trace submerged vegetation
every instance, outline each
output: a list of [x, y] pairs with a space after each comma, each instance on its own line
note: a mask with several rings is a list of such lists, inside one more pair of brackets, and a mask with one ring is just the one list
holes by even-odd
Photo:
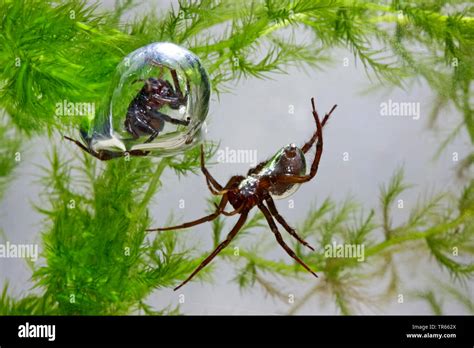
[[[466, 131], [474, 145], [474, 122], [472, 84], [474, 77], [474, 5], [461, 1], [423, 1], [269, 0], [241, 1], [221, 0], [181, 1], [178, 6], [166, 12], [153, 12], [124, 23], [122, 16], [136, 5], [132, 0], [117, 1], [115, 9], [107, 12], [81, 1], [0, 0], [0, 108], [4, 110], [0, 127], [0, 198], [10, 182], [16, 166], [22, 164], [16, 157], [29, 153], [23, 146], [33, 136], [50, 137], [52, 144], [66, 129], [71, 135], [77, 127], [76, 119], [57, 117], [54, 111], [58, 102], [90, 102], [102, 107], [110, 78], [116, 66], [129, 52], [150, 42], [170, 41], [187, 47], [199, 56], [209, 73], [215, 94], [231, 91], [233, 84], [246, 77], [267, 78], [270, 73], [284, 73], [288, 66], [295, 65], [310, 69], [328, 66], [337, 59], [332, 54], [335, 48], [349, 49], [366, 68], [368, 78], [385, 86], [408, 88], [418, 80], [426, 81], [434, 93], [431, 123], [458, 124], [438, 151], [462, 131]], [[199, 171], [199, 148], [192, 149], [180, 157], [159, 160], [146, 158], [120, 159], [102, 163], [82, 154], [73, 161], [67, 160], [52, 146], [48, 153], [50, 166], [42, 169], [43, 196], [37, 209], [44, 217], [44, 223], [36, 231], [42, 238], [42, 266], [31, 266], [36, 290], [24, 297], [13, 298], [5, 284], [0, 300], [0, 314], [175, 314], [180, 308], [153, 309], [145, 302], [153, 290], [176, 285], [186, 277], [204, 256], [184, 246], [179, 234], [168, 232], [148, 237], [145, 230], [150, 224], [148, 205], [161, 188], [161, 173], [170, 169], [183, 176]], [[294, 245], [299, 256], [317, 269], [321, 280], [291, 307], [293, 314], [316, 295], [329, 294], [341, 313], [357, 313], [362, 305], [386, 296], [396, 299], [402, 292], [427, 301], [434, 313], [443, 313], [442, 296], [457, 301], [472, 313], [474, 305], [465, 285], [474, 273], [474, 182], [469, 172], [474, 162], [474, 152], [463, 159], [459, 172], [468, 173], [460, 182], [465, 187], [457, 198], [448, 193], [434, 195], [419, 202], [403, 223], [394, 227], [391, 217], [398, 196], [407, 188], [399, 170], [380, 192], [380, 206], [366, 213], [361, 204], [351, 201], [337, 203], [329, 198], [308, 211], [307, 217], [298, 227], [298, 231], [321, 250], [332, 243], [365, 245], [365, 263], [352, 258], [325, 257], [324, 252], [308, 253], [298, 245]], [[241, 267], [234, 280], [243, 290], [258, 286], [271, 295], [287, 299], [287, 295], [271, 282], [274, 277], [299, 278], [303, 271], [288, 260], [276, 262], [265, 259], [266, 243], [259, 243], [257, 248], [239, 251]], [[417, 257], [414, 264], [426, 257], [434, 259], [450, 278], [432, 281], [432, 289], [402, 289], [397, 264], [402, 257]], [[262, 228], [262, 216], [257, 214], [246, 223], [245, 229]], [[218, 219], [213, 222], [214, 242], [220, 240], [224, 221]], [[313, 34], [310, 42], [299, 42], [295, 29], [303, 29]], [[376, 281], [386, 284], [384, 290], [374, 296], [369, 285]], [[225, 258], [233, 258], [233, 249], [222, 251]], [[442, 110], [455, 110], [442, 119], [438, 120]], [[207, 282], [212, 271], [210, 266], [203, 275]], [[5, 238], [14, 231], [4, 231]], [[255, 238], [240, 233], [241, 238]], [[222, 28], [216, 36], [214, 28]]]

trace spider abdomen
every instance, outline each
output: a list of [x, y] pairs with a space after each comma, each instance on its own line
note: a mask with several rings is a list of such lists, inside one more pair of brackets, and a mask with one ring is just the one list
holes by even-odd
[[[262, 176], [297, 175], [304, 175], [306, 172], [306, 162], [304, 154], [302, 150], [294, 144], [289, 144], [279, 150], [267, 163], [260, 171], [258, 174]], [[295, 192], [300, 185], [294, 184], [280, 183], [276, 182], [271, 185], [268, 190], [271, 196], [276, 199], [281, 199], [289, 196]]]

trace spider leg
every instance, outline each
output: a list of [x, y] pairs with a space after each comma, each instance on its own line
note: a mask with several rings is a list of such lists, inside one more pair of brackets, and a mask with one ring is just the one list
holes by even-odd
[[153, 133], [144, 143], [149, 143], [151, 142], [158, 136], [159, 132], [155, 131]]
[[183, 94], [181, 90], [178, 77], [175, 69], [170, 69], [170, 71], [173, 81], [175, 87], [175, 91], [178, 96], [179, 100], [182, 100], [183, 98]]
[[244, 224], [246, 220], [248, 215], [248, 211], [243, 212], [236, 224], [229, 233], [224, 241], [220, 243], [212, 253], [204, 259], [198, 267], [193, 271], [189, 277], [178, 286], [174, 290], [176, 291], [188, 282], [202, 269], [213, 260], [215, 256], [223, 250], [232, 240], [237, 234], [240, 230]]
[[[215, 195], [221, 194], [217, 191], [222, 191], [223, 187], [215, 180], [208, 170], [205, 165], [204, 146], [205, 145], [201, 144], [201, 151], [200, 155], [201, 165], [201, 170], [205, 176], [206, 178], [206, 182], [210, 191]], [[214, 185], [213, 186], [212, 188], [210, 184]]]
[[318, 113], [317, 112], [315, 106], [314, 98], [311, 98], [312, 107], [313, 111], [312, 111], [316, 124], [317, 128], [316, 133], [318, 137], [318, 140], [316, 144], [316, 152], [315, 157], [311, 166], [310, 174], [308, 175], [302, 176], [305, 178], [303, 182], [311, 180], [317, 173], [318, 168], [320, 160], [322, 155], [323, 149], [323, 142], [322, 125], [319, 119]]
[[179, 99], [175, 97], [167, 97], [156, 95], [155, 94], [154, 99], [155, 99], [163, 103], [166, 103], [170, 104], [179, 102]]
[[[301, 148], [303, 152], [303, 153], [307, 153], [307, 152], [311, 147], [318, 137], [317, 134], [317, 132], [315, 132], [310, 140], [304, 144], [305, 145]], [[324, 127], [330, 116], [337, 106], [338, 105], [334, 105], [331, 110], [327, 113], [326, 114], [322, 122], [321, 121], [321, 126]]]
[[164, 68], [163, 64], [162, 64], [154, 59], [150, 59], [149, 61], [154, 65], [160, 68], [160, 72], [158, 76], [158, 79], [162, 79], [160, 78], [162, 77], [164, 72], [163, 69]]
[[[128, 132], [133, 136], [133, 140], [134, 140], [138, 139], [140, 135], [137, 132], [135, 128], [139, 128], [143, 131], [146, 132], [152, 135], [143, 143], [149, 143], [154, 140], [162, 129], [164, 127], [160, 127], [159, 129], [153, 127], [148, 123], [141, 119], [144, 116], [139, 117], [133, 117], [135, 123], [133, 126], [130, 121], [131, 117], [126, 120], [125, 126]], [[146, 115], [150, 116], [148, 112]]]
[[74, 143], [85, 152], [95, 157], [100, 160], [104, 161], [112, 159], [117, 157], [119, 156], [114, 156], [111, 154], [103, 152], [98, 153], [98, 152], [93, 151], [80, 142], [67, 136], [63, 136], [65, 139], [70, 141]]
[[156, 64], [160, 67], [160, 71], [159, 74], [157, 78], [160, 79], [162, 78], [164, 73], [164, 69], [163, 65], [159, 64]]
[[[226, 216], [232, 216], [237, 214], [243, 209], [244, 205], [241, 205], [240, 207], [230, 212], [228, 212], [224, 210], [221, 211], [222, 214]], [[216, 208], [216, 209], [220, 209], [218, 205], [216, 204], [214, 204]]]
[[140, 136], [139, 134], [132, 125], [131, 121], [130, 121], [133, 116], [130, 112], [129, 114], [128, 112], [127, 117], [124, 123], [125, 129], [132, 135], [133, 139], [133, 140], [137, 140]]
[[[172, 69], [168, 68], [171, 74], [175, 88], [175, 91], [178, 96], [179, 101], [183, 100], [183, 94], [181, 90], [178, 77], [175, 69]], [[151, 63], [155, 65], [156, 66], [160, 67], [160, 74], [158, 78], [160, 79], [163, 75], [163, 65], [157, 61], [153, 59], [151, 59]]]
[[[128, 151], [129, 154], [133, 156], [148, 156], [150, 152], [148, 151], [136, 150], [135, 150]], [[122, 156], [125, 156], [126, 152], [122, 154], [124, 155]]]
[[223, 190], [219, 191], [214, 188], [211, 183], [209, 179], [207, 177], [206, 179], [206, 183], [210, 191], [213, 195], [222, 195], [229, 191], [227, 190]]
[[146, 231], [150, 232], [157, 231], [162, 231], [182, 229], [187, 228], [198, 225], [202, 223], [214, 220], [218, 216], [222, 213], [221, 212], [225, 207], [228, 202], [228, 199], [226, 195], [224, 195], [221, 200], [219, 204], [218, 208], [215, 212], [211, 214], [198, 219], [175, 226], [161, 228], [147, 229]]
[[90, 154], [92, 154], [92, 151], [83, 144], [80, 142], [67, 136], [63, 136], [65, 139], [70, 141], [74, 143], [84, 151]]
[[155, 110], [151, 110], [153, 111], [148, 112], [148, 114], [150, 117], [166, 121], [167, 122], [178, 125], [183, 125], [188, 126], [190, 122], [189, 120], [182, 120], [171, 117], [165, 114]]
[[149, 151], [136, 150], [132, 150], [127, 152], [120, 153], [102, 152], [104, 151], [98, 152], [96, 152], [91, 150], [86, 147], [81, 143], [78, 141], [73, 139], [66, 136], [64, 136], [64, 138], [75, 143], [78, 146], [84, 151], [100, 160], [105, 161], [110, 160], [116, 158], [125, 156], [127, 153], [133, 156], [147, 156], [149, 153]]
[[289, 255], [308, 271], [316, 277], [318, 277], [316, 273], [309, 268], [295, 253], [284, 241], [268, 209], [261, 203], [257, 205], [264, 215], [272, 231], [275, 235], [277, 241]]
[[284, 218], [280, 215], [274, 203], [273, 199], [269, 196], [265, 199], [271, 213], [280, 224], [284, 227], [287, 232], [291, 235], [299, 242], [307, 247], [313, 251], [316, 250], [311, 246], [303, 239], [299, 236], [295, 230], [295, 229], [288, 225], [288, 224]]
[[[158, 111], [150, 111], [145, 114], [151, 118], [166, 122], [172, 123], [173, 124], [188, 125], [190, 121], [184, 121], [173, 118], [169, 116]], [[142, 128], [146, 129], [152, 135], [143, 143], [149, 143], [153, 141], [159, 134], [159, 132], [164, 128], [160, 126], [160, 129], [156, 129], [149, 124], [137, 118], [135, 122], [138, 122]]]

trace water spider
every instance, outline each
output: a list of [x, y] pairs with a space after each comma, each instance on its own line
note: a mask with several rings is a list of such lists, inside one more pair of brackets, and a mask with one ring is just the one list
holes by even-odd
[[[185, 106], [187, 101], [187, 94], [184, 96], [181, 90], [177, 73], [175, 69], [169, 69], [173, 80], [174, 88], [169, 81], [162, 78], [163, 72], [163, 68], [159, 63], [153, 62], [153, 64], [161, 68], [161, 73], [157, 78], [151, 77], [146, 80], [143, 87], [132, 101], [129, 106], [124, 124], [126, 130], [136, 139], [145, 134], [151, 135], [144, 143], [152, 142], [163, 129], [166, 122], [178, 125], [188, 126], [190, 122], [189, 119], [185, 120], [176, 119], [167, 115], [159, 110], [166, 105], [175, 110]], [[144, 80], [138, 80], [134, 82], [142, 81]]]
[[[164, 113], [162, 109], [166, 106], [173, 110], [178, 110], [185, 107], [188, 99], [189, 86], [188, 84], [186, 94], [183, 94], [179, 81], [177, 73], [175, 69], [169, 69], [173, 81], [173, 85], [167, 80], [163, 78], [164, 71], [164, 67], [157, 62], [151, 61], [150, 63], [160, 68], [160, 72], [158, 77], [150, 77], [145, 80], [139, 79], [133, 82], [142, 82], [143, 86], [130, 103], [128, 107], [125, 119], [123, 125], [124, 129], [132, 136], [132, 140], [136, 140], [145, 135], [149, 135], [143, 144], [150, 143], [160, 134], [167, 122], [176, 125], [189, 126], [190, 122], [189, 116], [186, 120], [174, 118]], [[73, 142], [83, 150], [88, 153], [101, 160], [108, 160], [126, 155], [135, 156], [147, 156], [150, 152], [146, 150], [134, 150], [126, 151], [125, 147], [122, 142], [117, 139], [113, 138], [111, 142], [123, 151], [118, 152], [114, 152], [106, 150], [95, 150], [91, 144], [85, 145], [78, 141], [64, 135], [65, 139]]]
[[[222, 196], [215, 212], [199, 219], [176, 226], [151, 229], [147, 231], [160, 231], [181, 229], [191, 227], [206, 222], [211, 221], [221, 215], [230, 216], [239, 214], [240, 216], [237, 222], [228, 234], [225, 240], [218, 245], [215, 249], [191, 274], [187, 279], [173, 290], [177, 290], [188, 282], [231, 242], [245, 223], [251, 209], [256, 206], [263, 214], [278, 243], [289, 255], [308, 271], [317, 277], [316, 273], [307, 266], [284, 241], [276, 225], [275, 220], [293, 237], [300, 243], [312, 250], [314, 250], [285, 220], [279, 213], [272, 198], [280, 198], [293, 193], [300, 184], [310, 181], [316, 176], [323, 149], [323, 135], [322, 130], [336, 106], [335, 104], [321, 122], [315, 107], [314, 98], [311, 98], [312, 112], [316, 125], [316, 130], [309, 141], [300, 148], [294, 144], [290, 144], [283, 147], [271, 158], [262, 162], [248, 171], [247, 176], [232, 176], [225, 186], [220, 185], [205, 167], [203, 146], [201, 144], [201, 170], [205, 176], [208, 187], [212, 194]], [[316, 150], [315, 156], [310, 168], [310, 172], [306, 175], [306, 167], [305, 154], [309, 151], [314, 143]], [[225, 208], [229, 202], [235, 210], [227, 212]]]

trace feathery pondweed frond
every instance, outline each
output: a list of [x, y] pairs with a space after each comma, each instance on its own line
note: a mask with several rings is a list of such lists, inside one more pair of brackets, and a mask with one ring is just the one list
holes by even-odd
[[73, 102], [97, 102], [108, 86], [107, 82], [115, 68], [126, 52], [134, 47], [131, 40], [121, 32], [104, 24], [104, 17], [96, 14], [95, 7], [86, 5], [84, 1], [59, 2], [54, 5], [43, 1], [21, 1], [0, 1], [0, 11], [2, 18], [0, 25], [0, 64], [2, 68], [0, 78], [0, 99], [1, 107], [6, 110], [14, 122], [20, 129], [29, 133], [43, 131], [48, 128], [55, 129], [63, 125], [55, 114], [56, 103], [66, 100]]
[[1, 141], [0, 146], [0, 198], [1, 200], [9, 182], [12, 178], [12, 174], [14, 169], [21, 159], [20, 146], [21, 148], [21, 141], [20, 136], [9, 118], [3, 113], [0, 118], [0, 137]]
[[[474, 273], [474, 265], [472, 261], [474, 254], [474, 204], [472, 196], [474, 182], [467, 186], [458, 201], [458, 206], [452, 204], [446, 195], [436, 195], [423, 204], [414, 207], [404, 223], [395, 229], [389, 229], [392, 233], [385, 235], [386, 222], [395, 206], [394, 199], [408, 186], [403, 181], [403, 170], [398, 170], [387, 185], [381, 187], [381, 199], [383, 203], [380, 211], [372, 210], [366, 215], [362, 214], [362, 206], [350, 200], [343, 203], [340, 207], [327, 199], [317, 208], [311, 209], [307, 217], [297, 230], [312, 244], [320, 247], [316, 252], [309, 252], [293, 243], [306, 263], [313, 266], [322, 277], [323, 286], [316, 285], [292, 307], [291, 313], [295, 312], [314, 296], [320, 295], [325, 291], [334, 296], [335, 302], [342, 314], [354, 313], [356, 307], [368, 300], [383, 296], [394, 296], [391, 287], [402, 291], [396, 269], [403, 266], [392, 258], [395, 254], [399, 260], [405, 254], [416, 253], [417, 260], [423, 257], [434, 259], [455, 278], [471, 278]], [[244, 265], [238, 275], [240, 287], [251, 286], [256, 275], [268, 281], [269, 274], [289, 277], [288, 269], [293, 269], [293, 276], [304, 276], [305, 270], [282, 261], [269, 261], [261, 257], [262, 250], [247, 252], [240, 250]], [[383, 281], [392, 273], [392, 279], [388, 284], [385, 292], [377, 295], [364, 293], [367, 279]], [[334, 243], [344, 246], [364, 246], [362, 255], [327, 254], [327, 249]], [[245, 278], [244, 272], [251, 270], [251, 279]], [[420, 296], [413, 296], [412, 301], [416, 300]], [[458, 286], [464, 286], [462, 280]]]
[[422, 292], [418, 293], [418, 297], [419, 297], [424, 300], [428, 303], [434, 315], [441, 315], [443, 314], [442, 309], [442, 305], [437, 298], [433, 291], [425, 291], [427, 292]]
[[384, 232], [387, 238], [389, 238], [392, 229], [391, 222], [389, 214], [390, 210], [396, 199], [402, 192], [408, 188], [408, 187], [402, 184], [403, 180], [403, 171], [400, 167], [396, 172], [390, 181], [388, 187], [382, 186], [380, 189], [380, 199], [382, 207], [383, 213], [383, 224]]
[[[340, 0], [267, 0], [234, 2], [227, 0], [180, 1], [180, 6], [166, 13], [153, 13], [137, 18], [130, 24], [121, 24], [118, 20], [125, 10], [134, 4], [125, 2], [114, 11], [97, 14], [94, 7], [88, 6], [83, 2], [65, 2], [53, 7], [39, 0], [27, 3], [8, 1], [2, 3], [0, 10], [4, 15], [0, 28], [0, 35], [5, 43], [0, 51], [0, 61], [5, 68], [0, 79], [3, 83], [2, 103], [18, 125], [24, 130], [42, 129], [44, 125], [55, 124], [53, 104], [63, 99], [100, 102], [99, 96], [104, 95], [106, 84], [115, 66], [127, 53], [143, 44], [156, 41], [171, 41], [188, 47], [200, 56], [211, 75], [215, 91], [223, 91], [222, 83], [232, 81], [242, 76], [264, 77], [267, 72], [282, 71], [290, 64], [318, 64], [328, 58], [332, 49], [342, 47], [351, 49], [364, 65], [386, 81], [399, 85], [409, 78], [422, 76], [440, 96], [452, 101], [456, 107], [463, 111], [468, 132], [472, 135], [472, 109], [469, 103], [470, 83], [473, 78], [472, 5], [466, 4], [448, 15], [443, 14], [448, 3], [426, 3], [421, 7], [406, 3], [379, 4], [369, 1], [349, 2]], [[296, 43], [286, 29], [306, 28], [315, 34], [309, 43]], [[376, 48], [370, 43], [379, 39], [382, 48]], [[27, 114], [41, 114], [33, 120]], [[13, 16], [21, 19], [13, 22]]]
[[[122, 159], [109, 163], [102, 171], [92, 165], [90, 161], [84, 160], [82, 172], [88, 171], [88, 176], [73, 168], [72, 164], [61, 159], [57, 152], [53, 151], [49, 170], [43, 176], [44, 184], [47, 189], [48, 207], [38, 208], [46, 217], [43, 236], [46, 265], [35, 270], [33, 277], [37, 284], [57, 306], [57, 314], [126, 314], [135, 309], [156, 288], [169, 286], [186, 275], [194, 263], [178, 243], [174, 233], [162, 233], [152, 240], [147, 239], [145, 230], [150, 223], [147, 206], [160, 184], [159, 179], [166, 165], [167, 159], [162, 160], [154, 171], [150, 165], [150, 159], [134, 158], [129, 161]], [[75, 181], [81, 174], [88, 184], [86, 191], [76, 192]]]
[[[200, 155], [201, 151], [199, 146], [196, 146], [185, 152], [183, 156], [177, 156], [174, 158], [170, 158], [167, 164], [178, 176], [193, 173], [195, 174], [200, 171]], [[205, 153], [205, 158], [208, 159], [212, 157], [216, 152], [218, 148], [216, 144], [209, 142], [204, 143]]]

